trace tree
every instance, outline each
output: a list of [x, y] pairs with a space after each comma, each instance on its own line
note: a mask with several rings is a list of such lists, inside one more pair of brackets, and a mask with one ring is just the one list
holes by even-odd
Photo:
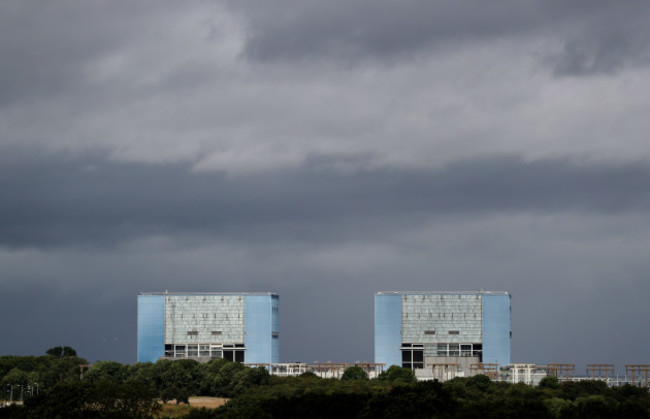
[[24, 371], [23, 371], [18, 368], [14, 368], [7, 373], [7, 374], [2, 377], [1, 383], [4, 387], [7, 385], [17, 385], [26, 386], [28, 383], [28, 374]]
[[392, 382], [397, 381], [408, 383], [415, 383], [417, 380], [414, 371], [408, 368], [403, 368], [396, 365], [391, 365], [387, 370], [382, 372], [379, 376], [379, 380]]
[[559, 381], [556, 377], [552, 376], [548, 376], [543, 378], [542, 378], [539, 383], [539, 387], [541, 388], [554, 389], [558, 389], [559, 387]]
[[189, 393], [186, 389], [182, 388], [174, 387], [169, 387], [165, 389], [160, 393], [160, 398], [165, 405], [168, 401], [175, 400], [177, 404], [184, 403], [189, 404]]
[[50, 355], [55, 356], [60, 358], [67, 357], [77, 357], [77, 355], [76, 351], [72, 348], [68, 346], [59, 346], [48, 349], [46, 352], [47, 355]]
[[114, 361], [99, 361], [91, 366], [89, 370], [85, 372], [84, 379], [88, 381], [114, 380], [120, 382], [124, 382], [127, 376], [128, 367]]
[[157, 396], [157, 392], [145, 383], [134, 381], [122, 384], [112, 381], [94, 382], [76, 381], [78, 382], [60, 383], [38, 396], [28, 399], [25, 403], [27, 417], [83, 419], [90, 418], [150, 418], [161, 409]]
[[367, 380], [368, 377], [365, 371], [361, 367], [357, 366], [353, 366], [346, 369], [342, 375], [341, 379], [345, 381], [350, 380]]

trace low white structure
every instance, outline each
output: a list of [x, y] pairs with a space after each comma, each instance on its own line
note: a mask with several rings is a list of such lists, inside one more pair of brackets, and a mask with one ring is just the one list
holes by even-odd
[[385, 364], [359, 362], [355, 363], [318, 363], [310, 364], [298, 362], [294, 363], [253, 363], [245, 365], [252, 367], [257, 367], [261, 366], [267, 369], [271, 375], [284, 376], [298, 376], [304, 373], [310, 372], [322, 378], [341, 378], [346, 369], [353, 367], [358, 367], [364, 370], [370, 379], [377, 378], [384, 370]]

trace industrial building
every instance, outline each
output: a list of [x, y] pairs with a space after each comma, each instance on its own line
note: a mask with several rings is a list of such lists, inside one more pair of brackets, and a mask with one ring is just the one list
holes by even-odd
[[511, 295], [507, 292], [477, 291], [473, 292], [450, 291], [446, 292], [380, 292], [375, 294], [374, 308], [375, 336], [375, 363], [383, 363], [387, 366], [394, 365], [413, 369], [419, 379], [436, 378], [442, 380], [459, 376], [467, 376], [480, 373], [496, 374], [499, 365], [504, 366], [511, 363]]
[[279, 363], [279, 295], [272, 293], [192, 293], [155, 292], [138, 294], [137, 331], [137, 362], [154, 362], [162, 358], [178, 359], [189, 358], [204, 361], [217, 358], [225, 358], [233, 361], [249, 363]]

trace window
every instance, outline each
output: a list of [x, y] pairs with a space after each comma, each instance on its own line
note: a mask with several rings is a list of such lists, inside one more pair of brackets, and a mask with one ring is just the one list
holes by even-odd
[[452, 357], [456, 357], [460, 355], [459, 352], [459, 344], [455, 344], [451, 343], [449, 345], [449, 356]]
[[228, 360], [231, 361], [243, 363], [245, 360], [245, 350], [241, 349], [231, 349], [227, 350], [223, 350], [223, 358]]
[[455, 330], [457, 331], [449, 331], [448, 334], [451, 335], [459, 335], [459, 331]]
[[471, 345], [464, 344], [460, 344], [459, 346], [460, 352], [460, 356], [471, 356], [472, 348], [471, 350]]
[[437, 356], [441, 356], [445, 357], [448, 356], [448, 345], [445, 343], [439, 343], [438, 345], [437, 343], [436, 354]]
[[174, 357], [178, 358], [182, 358], [186, 357], [186, 346], [184, 345], [175, 345], [174, 350]]
[[222, 335], [222, 331], [213, 331], [215, 330], [211, 331], [211, 335], [215, 336], [219, 336]]
[[188, 331], [187, 334], [189, 336], [198, 336], [198, 331]]
[[402, 344], [402, 367], [412, 369], [424, 369], [424, 350], [418, 348], [423, 348], [423, 345]]
[[425, 330], [424, 333], [426, 335], [434, 335], [436, 334], [435, 330]]

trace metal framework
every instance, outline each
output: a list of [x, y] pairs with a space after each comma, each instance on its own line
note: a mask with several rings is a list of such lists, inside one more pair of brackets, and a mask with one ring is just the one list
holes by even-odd
[[[575, 374], [575, 364], [548, 364], [547, 369], [549, 374], [554, 376], [559, 379], [565, 378], [566, 380], [570, 380], [570, 374]], [[562, 377], [563, 374], [566, 377]]]
[[630, 365], [625, 365], [626, 369], [626, 374], [629, 374], [631, 377], [631, 381], [632, 385], [636, 385], [635, 374], [638, 374], [639, 378], [643, 374], [643, 379], [639, 381], [639, 386], [647, 387], [649, 386], [648, 377], [650, 370], [650, 365], [644, 364], [628, 364]]
[[475, 375], [482, 374], [487, 376], [495, 380], [498, 376], [498, 369], [499, 365], [495, 363], [476, 363], [470, 365], [470, 371]]
[[591, 375], [592, 379], [603, 378], [603, 373], [606, 382], [609, 378], [610, 374], [614, 376], [614, 364], [586, 364], [586, 371], [587, 375]]

